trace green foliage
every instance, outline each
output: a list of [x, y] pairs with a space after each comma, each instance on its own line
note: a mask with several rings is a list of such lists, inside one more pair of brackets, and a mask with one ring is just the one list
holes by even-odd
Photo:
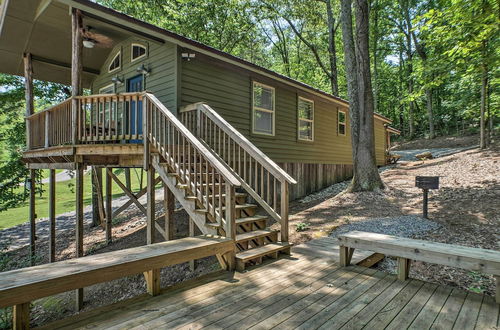
[[300, 222], [296, 224], [296, 231], [299, 232], [305, 231], [309, 229], [309, 224], [302, 222]]
[[[24, 189], [19, 189], [19, 186], [25, 183], [28, 177], [28, 171], [21, 160], [22, 152], [25, 147], [25, 139], [26, 133], [24, 117], [25, 112], [24, 87], [24, 79], [14, 76], [4, 74], [0, 74], [0, 93], [0, 169], [0, 211], [2, 211], [17, 206], [25, 200], [28, 192]], [[34, 83], [35, 107], [41, 109], [60, 101], [65, 98], [62, 85], [36, 81]], [[37, 193], [42, 193], [41, 187], [38, 183], [35, 187]], [[39, 172], [36, 178], [39, 183], [41, 178]]]

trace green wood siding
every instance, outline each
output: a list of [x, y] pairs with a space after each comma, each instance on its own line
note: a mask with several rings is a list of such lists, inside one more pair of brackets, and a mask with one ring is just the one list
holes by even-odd
[[[346, 137], [337, 134], [337, 112], [339, 108], [348, 111], [337, 103], [328, 101], [323, 98], [308, 94], [291, 87], [243, 70], [232, 69], [197, 53], [196, 59], [189, 61], [182, 61], [181, 106], [197, 102], [206, 102], [265, 153], [277, 162], [291, 162], [337, 164], [351, 164], [350, 129], [348, 123]], [[275, 88], [276, 95], [275, 116], [275, 136], [265, 136], [251, 133], [251, 101], [252, 81], [260, 82]], [[297, 131], [298, 118], [297, 109], [298, 95], [313, 100], [315, 104], [314, 117], [314, 142], [298, 140]]]
[[[100, 89], [112, 83], [111, 79], [115, 76], [123, 78], [124, 83], [117, 87], [116, 92], [121, 93], [126, 91], [126, 86], [127, 80], [138, 75], [137, 68], [143, 64], [147, 67], [151, 69], [151, 73], [145, 79], [145, 88], [157, 96], [159, 100], [165, 104], [169, 110], [175, 113], [177, 108], [177, 68], [176, 64], [177, 58], [177, 46], [170, 43], [160, 44], [153, 42], [134, 38], [130, 38], [115, 46], [101, 69], [101, 74], [92, 82], [92, 93], [98, 93]], [[131, 43], [139, 43], [148, 46], [147, 56], [131, 62]], [[108, 67], [110, 62], [121, 48], [122, 54], [122, 61], [120, 70], [108, 73]]]

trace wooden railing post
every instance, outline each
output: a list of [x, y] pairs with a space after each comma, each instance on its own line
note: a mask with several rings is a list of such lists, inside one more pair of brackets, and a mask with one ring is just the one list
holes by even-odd
[[[31, 116], [34, 112], [33, 87], [33, 77], [32, 58], [31, 54], [27, 53], [28, 54], [24, 54], [24, 64], [25, 86], [25, 90], [26, 112], [26, 117]], [[31, 121], [28, 119], [26, 119], [26, 131], [27, 135], [26, 138], [27, 150], [31, 149], [32, 144], [31, 137]]]
[[147, 97], [143, 97], [142, 99], [143, 127], [143, 138], [144, 150], [143, 169], [147, 171], [150, 167], [150, 145], [149, 141], [150, 135], [149, 129], [150, 125], [149, 123], [150, 119], [150, 114], [148, 110], [147, 112], [147, 104], [148, 102]]
[[46, 111], [45, 114], [45, 134], [45, 139], [44, 143], [46, 149], [47, 148], [50, 146], [50, 111]]
[[281, 184], [281, 201], [280, 205], [281, 227], [281, 241], [284, 242], [288, 242], [288, 238], [289, 234], [288, 229], [289, 196], [289, 191], [288, 182], [286, 181], [282, 181]]
[[235, 187], [226, 182], [225, 193], [226, 194], [225, 201], [225, 214], [226, 226], [225, 230], [226, 232], [226, 236], [234, 240], [236, 237], [236, 228], [235, 221], [236, 213], [235, 207], [236, 203], [235, 194]]

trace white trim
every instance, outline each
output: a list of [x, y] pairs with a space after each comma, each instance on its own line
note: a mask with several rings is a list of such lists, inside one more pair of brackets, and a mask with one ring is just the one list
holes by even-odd
[[[252, 80], [252, 91], [251, 89], [252, 97], [252, 105], [251, 103], [252, 109], [252, 133], [255, 134], [269, 136], [275, 136], [275, 124], [276, 120], [275, 111], [276, 106], [275, 101], [275, 97], [276, 91], [274, 87]], [[254, 106], [254, 86], [260, 86], [272, 90], [272, 105], [273, 109], [271, 110]], [[272, 115], [272, 133], [259, 132], [255, 130], [255, 110], [262, 112], [271, 113]]]
[[114, 94], [115, 92], [115, 85], [116, 84], [113, 83], [109, 84], [105, 86], [100, 88], [99, 90], [99, 94], [106, 94], [102, 92], [104, 91], [102, 90], [108, 89], [110, 87], [114, 88], [113, 89], [112, 93], [110, 94]]
[[[337, 134], [340, 136], [346, 136], [347, 134], [347, 114], [345, 110], [342, 110], [338, 109], [337, 114]], [[340, 115], [340, 113], [343, 113], [344, 115], [344, 121], [343, 123], [340, 123], [339, 119]], [[341, 124], [343, 125], [344, 125], [344, 134], [341, 134], [339, 128]]]
[[[108, 67], [108, 73], [111, 73], [120, 70], [122, 66], [122, 62], [121, 51], [120, 49], [116, 54], [116, 55], [111, 58], [113, 59], [109, 62]], [[118, 67], [112, 70], [110, 70], [110, 67], [113, 62], [114, 62], [117, 57], [121, 58], [120, 59], [120, 62]]]
[[[314, 119], [315, 105], [314, 100], [305, 98], [306, 97], [298, 96], [297, 107], [297, 119], [298, 117], [297, 126], [297, 136], [298, 140], [302, 141], [313, 142], [314, 140]], [[301, 118], [300, 116], [299, 107], [299, 103], [301, 99], [307, 102], [312, 103], [312, 119]], [[311, 123], [311, 139], [305, 138], [301, 138], [300, 133], [300, 129], [299, 131], [301, 121]]]
[[[146, 45], [139, 43], [131, 43], [130, 48], [130, 53], [131, 63], [135, 61], [139, 60], [145, 57], [147, 57], [147, 54], [148, 50]], [[133, 55], [133, 47], [136, 46], [143, 48], [145, 50], [144, 54], [140, 56], [135, 58], [134, 60]]]

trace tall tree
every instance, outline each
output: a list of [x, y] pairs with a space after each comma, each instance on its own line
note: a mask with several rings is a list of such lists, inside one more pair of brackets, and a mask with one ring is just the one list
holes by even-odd
[[347, 82], [350, 105], [350, 117], [353, 165], [353, 178], [348, 191], [370, 191], [385, 188], [380, 176], [376, 164], [374, 137], [374, 110], [373, 95], [371, 83], [369, 43], [369, 9], [368, 0], [354, 0], [355, 16], [355, 37], [353, 30], [352, 8], [351, 0], [341, 0], [341, 14], [342, 32], [344, 47], [344, 55], [347, 77]]

